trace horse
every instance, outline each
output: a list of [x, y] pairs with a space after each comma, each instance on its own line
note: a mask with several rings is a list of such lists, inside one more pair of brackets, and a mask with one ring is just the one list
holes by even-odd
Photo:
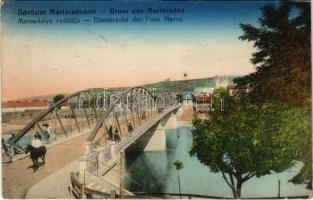
[[25, 154], [29, 154], [27, 153], [30, 152], [30, 156], [33, 162], [33, 172], [34, 172], [39, 168], [38, 163], [38, 158], [40, 157], [42, 160], [44, 165], [45, 163], [45, 157], [46, 151], [47, 151], [45, 146], [40, 146], [39, 148], [35, 148], [31, 145], [27, 145], [26, 149]]

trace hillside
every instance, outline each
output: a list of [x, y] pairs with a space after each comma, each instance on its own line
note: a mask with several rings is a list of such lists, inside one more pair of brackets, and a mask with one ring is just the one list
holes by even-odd
[[225, 80], [229, 83], [227, 84], [233, 84], [233, 79], [239, 76], [226, 76], [220, 77], [214, 76], [216, 77], [212, 77], [197, 79], [181, 80], [173, 81], [167, 80], [160, 82], [149, 84], [143, 86], [149, 89], [155, 88], [160, 92], [167, 91], [171, 91], [180, 93], [185, 92], [191, 92], [195, 90], [195, 88], [203, 88], [216, 87], [216, 82]]
[[[226, 79], [229, 84], [233, 84], [233, 79], [239, 76], [225, 76], [221, 77], [214, 76], [216, 77], [211, 77], [198, 79], [180, 80], [170, 81], [172, 80], [167, 80], [155, 83], [148, 84], [142, 85], [148, 89], [156, 88], [157, 92], [171, 91], [174, 92], [181, 93], [186, 92], [184, 91], [190, 92], [194, 91], [195, 88], [203, 88], [214, 87], [216, 86], [216, 82], [219, 78], [221, 80]], [[56, 94], [50, 94], [52, 95], [39, 96], [20, 99], [15, 100], [13, 101], [24, 102], [39, 101], [52, 100], [55, 95], [58, 95]], [[109, 88], [115, 90], [118, 88]], [[8, 102], [14, 102], [12, 101], [14, 100], [10, 101]], [[68, 95], [70, 94], [66, 94], [64, 95]]]

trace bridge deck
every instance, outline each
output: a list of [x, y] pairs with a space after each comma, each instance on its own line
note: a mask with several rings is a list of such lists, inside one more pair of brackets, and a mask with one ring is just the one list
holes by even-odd
[[[96, 151], [88, 156], [88, 158], [84, 158], [88, 164], [86, 166], [90, 166], [90, 169], [85, 169], [94, 175], [92, 175], [93, 181], [89, 180], [89, 178], [85, 178], [85, 184], [89, 186], [93, 190], [95, 191], [101, 188], [101, 191], [106, 191], [109, 189], [104, 186], [108, 184], [100, 184], [103, 186], [99, 187], [99, 184], [93, 188], [91, 182], [96, 182], [97, 177], [100, 180], [97, 182], [103, 182], [104, 179], [109, 180], [109, 185], [116, 185], [115, 189], [119, 190], [119, 178], [120, 174], [119, 170], [121, 169], [120, 164], [120, 152], [124, 151], [128, 147], [142, 136], [148, 131], [160, 122], [166, 116], [181, 107], [178, 105], [174, 105], [176, 106], [171, 106], [166, 109], [162, 112], [158, 114], [155, 118], [149, 120], [142, 124], [133, 131], [131, 136], [124, 136], [121, 142], [112, 144], [109, 146], [102, 151]], [[99, 153], [107, 154], [106, 153], [113, 155], [108, 160], [103, 162], [99, 161]], [[112, 175], [111, 171], [112, 171], [118, 174], [115, 178], [112, 178]], [[110, 152], [112, 148], [110, 147], [113, 145], [114, 152]], [[127, 191], [124, 191], [125, 195], [127, 195]], [[80, 173], [86, 173], [81, 171], [80, 171]]]
[[116, 151], [118, 152], [123, 151], [139, 138], [150, 129], [155, 125], [163, 118], [167, 115], [180, 107], [180, 105], [174, 105], [176, 106], [172, 106], [165, 110], [154, 119], [152, 119], [149, 121], [141, 125], [141, 126], [134, 130], [131, 137], [128, 137], [126, 138], [116, 145]]

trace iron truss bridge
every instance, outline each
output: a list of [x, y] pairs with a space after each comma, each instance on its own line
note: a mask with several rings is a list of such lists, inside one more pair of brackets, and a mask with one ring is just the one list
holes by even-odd
[[135, 87], [125, 90], [113, 90], [101, 88], [96, 88], [80, 91], [68, 96], [53, 104], [46, 110], [37, 116], [12, 138], [7, 142], [2, 141], [4, 150], [9, 157], [11, 161], [17, 159], [23, 155], [28, 144], [32, 142], [34, 135], [41, 135], [41, 141], [47, 146], [52, 146], [56, 144], [84, 134], [89, 134], [87, 141], [96, 147], [107, 146], [117, 141], [115, 140], [122, 140], [125, 135], [129, 134], [130, 126], [134, 131], [144, 123], [146, 123], [160, 115], [163, 111], [174, 107], [177, 109], [180, 105], [180, 101], [175, 93], [165, 92], [160, 93], [155, 90], [149, 90], [143, 87]]

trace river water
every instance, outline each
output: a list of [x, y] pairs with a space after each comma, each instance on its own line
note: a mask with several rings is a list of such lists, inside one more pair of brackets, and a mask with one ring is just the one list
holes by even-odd
[[[180, 170], [181, 187], [182, 193], [222, 197], [232, 197], [232, 193], [222, 177], [221, 173], [216, 173], [210, 172], [209, 168], [201, 163], [196, 157], [190, 157], [189, 152], [190, 145], [192, 141], [192, 135], [189, 127], [183, 127], [176, 129], [166, 130], [166, 150], [162, 152], [130, 152], [126, 154], [126, 161], [127, 177], [125, 181], [125, 187], [134, 192], [161, 193], [179, 193], [178, 187], [177, 172], [173, 164], [177, 159], [183, 162], [184, 168]], [[295, 185], [288, 182], [299, 170], [301, 166], [300, 164], [280, 174], [275, 173], [258, 178], [253, 178], [244, 183], [242, 189], [242, 197], [278, 197], [278, 180], [280, 180], [280, 196], [298, 196], [307, 195], [310, 190], [306, 190], [304, 185]]]

